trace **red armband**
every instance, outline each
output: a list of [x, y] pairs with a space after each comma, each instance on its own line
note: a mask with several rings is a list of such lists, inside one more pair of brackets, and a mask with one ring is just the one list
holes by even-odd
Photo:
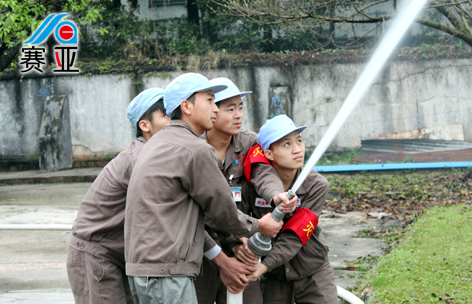
[[251, 168], [253, 163], [261, 163], [259, 162], [265, 163], [271, 165], [270, 161], [266, 158], [259, 144], [257, 144], [249, 149], [248, 153], [244, 162], [244, 163], [243, 167], [245, 176], [249, 183], [251, 183]]
[[291, 219], [283, 226], [282, 232], [286, 230], [291, 230], [295, 232], [303, 244], [304, 246], [315, 230], [318, 224], [318, 218], [316, 214], [310, 210], [306, 208], [299, 208], [295, 213]]

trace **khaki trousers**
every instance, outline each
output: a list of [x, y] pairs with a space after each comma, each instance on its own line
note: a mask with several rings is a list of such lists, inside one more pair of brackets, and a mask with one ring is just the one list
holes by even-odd
[[108, 260], [103, 258], [99, 258], [88, 253], [80, 251], [69, 246], [67, 258], [67, 272], [76, 304], [93, 304], [97, 303], [102, 304], [108, 303], [113, 304], [133, 304], [132, 296], [130, 290], [127, 278], [124, 270]]
[[264, 288], [263, 293], [264, 304], [291, 304], [295, 303], [300, 304], [338, 304], [337, 289], [334, 280], [334, 272], [332, 267], [327, 263], [311, 276], [299, 280], [293, 281], [279, 280], [264, 276], [263, 281]]

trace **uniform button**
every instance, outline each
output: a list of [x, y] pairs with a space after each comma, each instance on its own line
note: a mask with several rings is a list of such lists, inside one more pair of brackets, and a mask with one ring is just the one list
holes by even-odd
[[286, 270], [287, 274], [289, 272], [289, 268], [287, 268]]
[[289, 214], [290, 217], [294, 216], [293, 215], [293, 212]]
[[173, 274], [175, 270], [174, 267], [171, 267], [169, 270], [170, 273]]
[[85, 248], [85, 244], [83, 243], [81, 243], [80, 246], [81, 249], [84, 249]]
[[76, 242], [77, 247], [80, 247], [80, 243], [78, 242]]
[[164, 267], [163, 269], [162, 267], [160, 270], [160, 273], [164, 273], [165, 271]]

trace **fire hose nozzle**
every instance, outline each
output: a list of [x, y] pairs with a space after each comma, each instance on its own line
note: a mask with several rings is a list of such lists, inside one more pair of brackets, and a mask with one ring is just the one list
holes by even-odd
[[[248, 247], [256, 256], [260, 257], [268, 255], [272, 247], [271, 242], [271, 238], [262, 234], [258, 232], [251, 237], [248, 241]], [[277, 222], [279, 222], [285, 217], [285, 213], [280, 210], [280, 204], [272, 211], [272, 219]], [[293, 190], [289, 190], [286, 196], [290, 200], [296, 195], [291, 191]]]

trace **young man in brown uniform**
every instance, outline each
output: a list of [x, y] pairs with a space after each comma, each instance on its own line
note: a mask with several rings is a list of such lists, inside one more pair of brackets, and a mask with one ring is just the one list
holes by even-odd
[[[256, 279], [266, 272], [263, 280], [264, 284], [263, 299], [266, 304], [291, 304], [295, 303], [338, 304], [337, 292], [333, 276], [333, 270], [329, 263], [328, 256], [328, 244], [317, 226], [329, 187], [327, 180], [315, 171], [311, 171], [296, 193], [300, 199], [298, 210], [284, 219], [285, 224], [282, 231], [273, 242], [273, 249], [261, 262], [256, 265], [257, 270], [252, 279]], [[276, 170], [284, 186], [284, 190], [288, 191], [294, 184], [303, 167], [305, 148], [300, 134], [306, 127], [297, 128], [291, 119], [284, 115], [280, 115], [267, 122], [260, 130], [258, 141], [264, 154]], [[255, 191], [251, 191], [251, 195], [246, 196], [246, 205], [253, 210], [255, 216], [261, 216], [264, 212], [271, 211], [270, 206], [260, 199]]]
[[137, 129], [137, 139], [132, 142], [126, 150], [122, 152], [107, 165], [97, 177], [80, 204], [78, 212], [69, 241], [69, 247], [67, 261], [67, 271], [76, 303], [133, 303], [127, 278], [125, 274], [124, 245], [124, 212], [126, 201], [126, 194], [131, 173], [143, 145], [156, 133], [167, 126], [170, 118], [166, 117], [163, 102], [164, 89], [153, 88], [140, 93], [128, 106], [127, 116], [131, 122]]
[[[212, 129], [203, 133], [201, 137], [206, 140], [214, 149], [219, 159], [218, 166], [235, 194], [235, 201], [239, 208], [241, 200], [241, 182], [244, 178], [243, 169], [243, 164], [249, 149], [257, 143], [257, 134], [249, 130], [241, 129], [244, 117], [242, 97], [253, 92], [241, 92], [235, 84], [228, 78], [223, 77], [210, 80], [213, 85], [226, 85], [227, 89], [215, 94], [215, 102], [220, 110]], [[209, 261], [216, 255], [232, 255], [240, 251], [244, 251], [243, 244], [236, 242], [234, 238], [225, 238], [212, 223], [207, 223], [206, 229], [214, 238], [204, 244], [205, 257], [202, 262], [202, 271], [195, 281], [197, 296], [199, 304], [222, 304], [226, 303], [227, 287], [232, 292], [236, 293], [244, 289], [243, 299], [245, 304], [255, 304], [262, 303], [262, 295], [258, 281], [248, 284], [248, 279], [241, 275], [239, 284], [228, 284], [226, 277], [228, 275], [224, 270], [218, 271]], [[289, 213], [293, 211], [296, 205], [297, 198], [295, 196], [290, 203], [286, 196], [282, 192], [283, 186], [275, 171], [270, 165], [261, 164], [256, 168], [254, 168], [252, 176], [253, 184], [268, 201], [274, 201], [277, 205], [281, 200], [289, 204], [281, 206]], [[255, 257], [248, 261], [250, 265], [257, 264]], [[221, 245], [225, 252], [221, 252]]]
[[227, 233], [239, 236], [249, 236], [258, 231], [270, 236], [275, 236], [281, 227], [268, 217], [257, 220], [238, 212], [233, 200], [232, 192], [217, 165], [218, 161], [214, 149], [199, 137], [203, 132], [212, 128], [219, 110], [214, 103], [214, 93], [223, 90], [227, 86], [214, 86], [202, 74], [188, 73], [175, 78], [167, 87], [164, 96], [167, 113], [171, 118], [170, 126], [150, 139], [143, 149], [133, 171], [128, 191], [127, 199], [125, 229], [125, 247], [126, 271], [135, 303], [197, 303], [193, 279], [199, 272], [203, 255], [204, 235], [204, 215]]

